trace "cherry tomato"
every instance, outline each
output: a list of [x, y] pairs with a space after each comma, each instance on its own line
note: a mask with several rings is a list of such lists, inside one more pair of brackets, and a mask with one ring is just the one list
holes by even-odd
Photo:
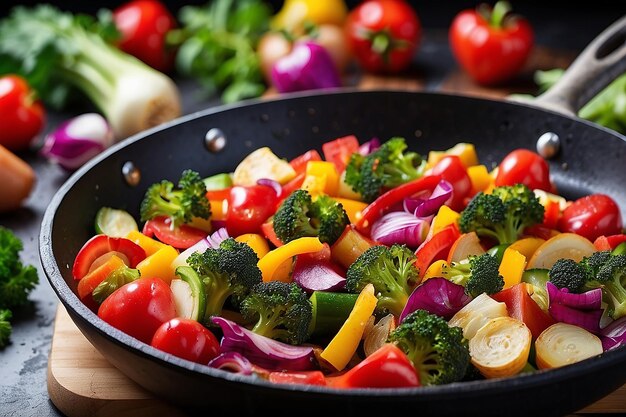
[[151, 345], [158, 349], [184, 359], [202, 364], [206, 364], [219, 354], [220, 346], [218, 341], [214, 334], [198, 322], [194, 320], [183, 318], [174, 318], [162, 324], [156, 331], [152, 339]]
[[419, 18], [411, 6], [403, 0], [367, 0], [359, 5], [349, 13], [345, 25], [346, 34], [348, 41], [354, 55], [364, 69], [371, 72], [384, 72], [397, 73], [407, 68], [410, 64], [420, 39], [421, 29]]
[[150, 344], [154, 334], [162, 324], [176, 317], [175, 303], [169, 286], [163, 281], [157, 278], [144, 277], [125, 285], [116, 290], [103, 302], [98, 310], [98, 316], [112, 326], [145, 343]]
[[569, 232], [578, 234], [592, 241], [603, 235], [607, 236], [621, 233], [623, 225], [620, 211], [618, 206], [612, 198], [603, 194], [593, 194], [581, 198], [575, 201], [564, 210], [558, 224], [559, 230], [563, 232]]
[[156, 236], [159, 241], [179, 249], [186, 249], [193, 245], [207, 236], [207, 232], [197, 228], [183, 224], [173, 229], [171, 227], [171, 218], [164, 216], [159, 216], [147, 221], [144, 225], [143, 232], [146, 236], [151, 237]]
[[533, 43], [533, 30], [528, 21], [519, 15], [512, 15], [505, 2], [498, 2], [492, 11], [484, 8], [473, 10], [464, 10], [455, 17], [450, 27], [449, 38], [453, 54], [463, 69], [478, 83], [488, 85], [504, 82], [517, 74], [529, 56]]
[[523, 149], [517, 149], [508, 154], [500, 163], [495, 181], [495, 186], [512, 185], [519, 183], [523, 184], [532, 189], [539, 189], [552, 192], [553, 188], [550, 180], [549, 167], [546, 161], [538, 154], [529, 150]]
[[18, 151], [27, 149], [30, 145], [34, 137], [40, 132], [44, 125], [45, 121], [45, 110], [41, 103], [35, 99], [35, 94], [30, 88], [25, 79], [17, 75], [8, 75], [0, 78], [0, 127], [0, 144], [13, 151]]
[[175, 54], [173, 50], [168, 50], [165, 41], [167, 32], [176, 27], [176, 20], [163, 4], [158, 0], [133, 0], [121, 6], [114, 11], [113, 16], [117, 28], [123, 35], [118, 45], [120, 49], [136, 57], [157, 70], [166, 72], [172, 69]]
[[458, 211], [462, 210], [465, 206], [464, 201], [466, 197], [468, 197], [472, 189], [472, 183], [465, 167], [458, 156], [454, 155], [449, 155], [444, 157], [433, 167], [432, 172], [433, 175], [438, 175], [444, 180], [448, 181], [453, 186], [453, 196], [449, 205], [453, 210]]
[[93, 237], [85, 243], [78, 253], [73, 264], [72, 272], [74, 279], [79, 280], [93, 270], [106, 262], [112, 255], [116, 255], [123, 260], [125, 264], [134, 269], [137, 264], [146, 258], [145, 250], [129, 239], [112, 237], [102, 234]]
[[228, 210], [226, 216], [226, 227], [230, 235], [235, 237], [247, 233], [257, 233], [261, 232], [261, 225], [276, 211], [278, 199], [276, 192], [273, 188], [265, 185], [255, 185], [251, 186], [236, 186], [231, 188], [228, 203]]

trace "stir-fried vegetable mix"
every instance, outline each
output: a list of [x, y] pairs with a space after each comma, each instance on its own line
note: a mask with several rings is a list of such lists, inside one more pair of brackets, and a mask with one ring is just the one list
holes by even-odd
[[[96, 234], [78, 253], [73, 270], [80, 298], [109, 324], [154, 347], [207, 366], [284, 383], [325, 385], [337, 388], [376, 388], [438, 385], [481, 378], [499, 378], [572, 364], [626, 343], [626, 241], [620, 211], [610, 196], [597, 194], [568, 202], [550, 181], [548, 163], [529, 150], [513, 150], [491, 173], [479, 160], [472, 144], [459, 144], [448, 150], [419, 155], [400, 137], [362, 143], [352, 135], [327, 142], [319, 153], [316, 149], [287, 161], [266, 148], [253, 152], [232, 172], [210, 176], [186, 169], [178, 182], [168, 178], [149, 187], [138, 210], [142, 231], [128, 212], [104, 206], [96, 217]], [[546, 176], [532, 176], [539, 170]]]

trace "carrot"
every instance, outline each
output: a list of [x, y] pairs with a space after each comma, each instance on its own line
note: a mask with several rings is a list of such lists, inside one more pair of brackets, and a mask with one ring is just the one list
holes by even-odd
[[20, 207], [24, 201], [30, 194], [35, 183], [36, 176], [34, 170], [24, 161], [8, 150], [5, 146], [0, 145], [0, 184], [3, 184], [0, 188], [0, 212], [4, 212], [14, 210]]

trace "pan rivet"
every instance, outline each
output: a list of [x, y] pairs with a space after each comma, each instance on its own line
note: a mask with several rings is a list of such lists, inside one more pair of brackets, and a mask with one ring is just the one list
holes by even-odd
[[123, 164], [122, 169], [122, 173], [125, 180], [128, 185], [133, 187], [139, 184], [141, 178], [141, 174], [140, 170], [136, 167], [134, 163], [130, 161], [128, 161]]
[[220, 129], [216, 128], [212, 128], [206, 133], [205, 138], [205, 145], [208, 150], [214, 153], [220, 152], [226, 145], [227, 141], [225, 135]]
[[543, 157], [547, 159], [551, 159], [559, 152], [560, 146], [560, 139], [558, 135], [552, 132], [546, 132], [540, 136], [537, 142], [536, 148], [538, 153]]

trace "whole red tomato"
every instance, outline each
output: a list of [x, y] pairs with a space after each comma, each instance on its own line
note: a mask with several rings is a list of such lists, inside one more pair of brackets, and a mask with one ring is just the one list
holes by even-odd
[[448, 155], [441, 159], [432, 169], [432, 174], [441, 176], [442, 179], [447, 181], [453, 186], [453, 196], [451, 201], [449, 204], [450, 208], [458, 211], [464, 209], [464, 201], [471, 191], [472, 187], [471, 180], [463, 164], [458, 156], [454, 155]]
[[27, 149], [36, 135], [40, 132], [44, 125], [45, 121], [45, 110], [41, 103], [35, 98], [35, 94], [27, 83], [25, 79], [17, 75], [8, 75], [0, 78], [0, 144], [11, 150], [16, 151]]
[[366, 0], [349, 13], [345, 25], [347, 38], [354, 55], [364, 69], [371, 72], [382, 72], [397, 73], [407, 68], [410, 64], [418, 45], [421, 34], [421, 27], [419, 19], [412, 7], [403, 0]]
[[119, 288], [108, 297], [99, 307], [98, 316], [112, 326], [145, 343], [150, 344], [154, 334], [162, 324], [176, 317], [175, 303], [169, 286], [162, 279], [145, 277], [134, 281]]
[[120, 49], [136, 57], [157, 70], [166, 72], [172, 69], [175, 54], [173, 50], [168, 50], [165, 41], [167, 32], [176, 27], [176, 20], [163, 4], [158, 0], [134, 0], [121, 6], [115, 10], [113, 16], [117, 28], [123, 35], [118, 45]]
[[226, 227], [230, 235], [235, 237], [247, 233], [260, 233], [262, 224], [275, 212], [278, 199], [275, 188], [264, 185], [255, 185], [253, 186], [235, 186], [230, 189], [230, 194], [228, 198], [228, 209], [226, 215]]
[[523, 149], [516, 149], [507, 155], [499, 164], [498, 171], [495, 181], [495, 186], [512, 185], [519, 183], [526, 185], [529, 189], [540, 189], [545, 191], [552, 192], [553, 188], [550, 179], [549, 167], [546, 161], [538, 154], [529, 150]]
[[162, 324], [156, 331], [152, 339], [151, 345], [158, 349], [184, 359], [194, 362], [206, 364], [219, 354], [220, 345], [213, 333], [196, 321], [184, 318], [175, 318]]
[[603, 194], [593, 194], [581, 198], [575, 201], [563, 211], [562, 215], [559, 221], [558, 228], [563, 232], [569, 232], [578, 234], [592, 241], [603, 235], [608, 236], [621, 233], [623, 225], [619, 207], [611, 197]]
[[529, 22], [520, 16], [509, 14], [509, 7], [507, 2], [498, 2], [491, 11], [485, 4], [474, 10], [464, 10], [455, 17], [451, 25], [449, 33], [449, 39], [453, 54], [463, 69], [478, 83], [488, 85], [504, 82], [518, 73], [529, 55], [533, 44], [533, 31]]

